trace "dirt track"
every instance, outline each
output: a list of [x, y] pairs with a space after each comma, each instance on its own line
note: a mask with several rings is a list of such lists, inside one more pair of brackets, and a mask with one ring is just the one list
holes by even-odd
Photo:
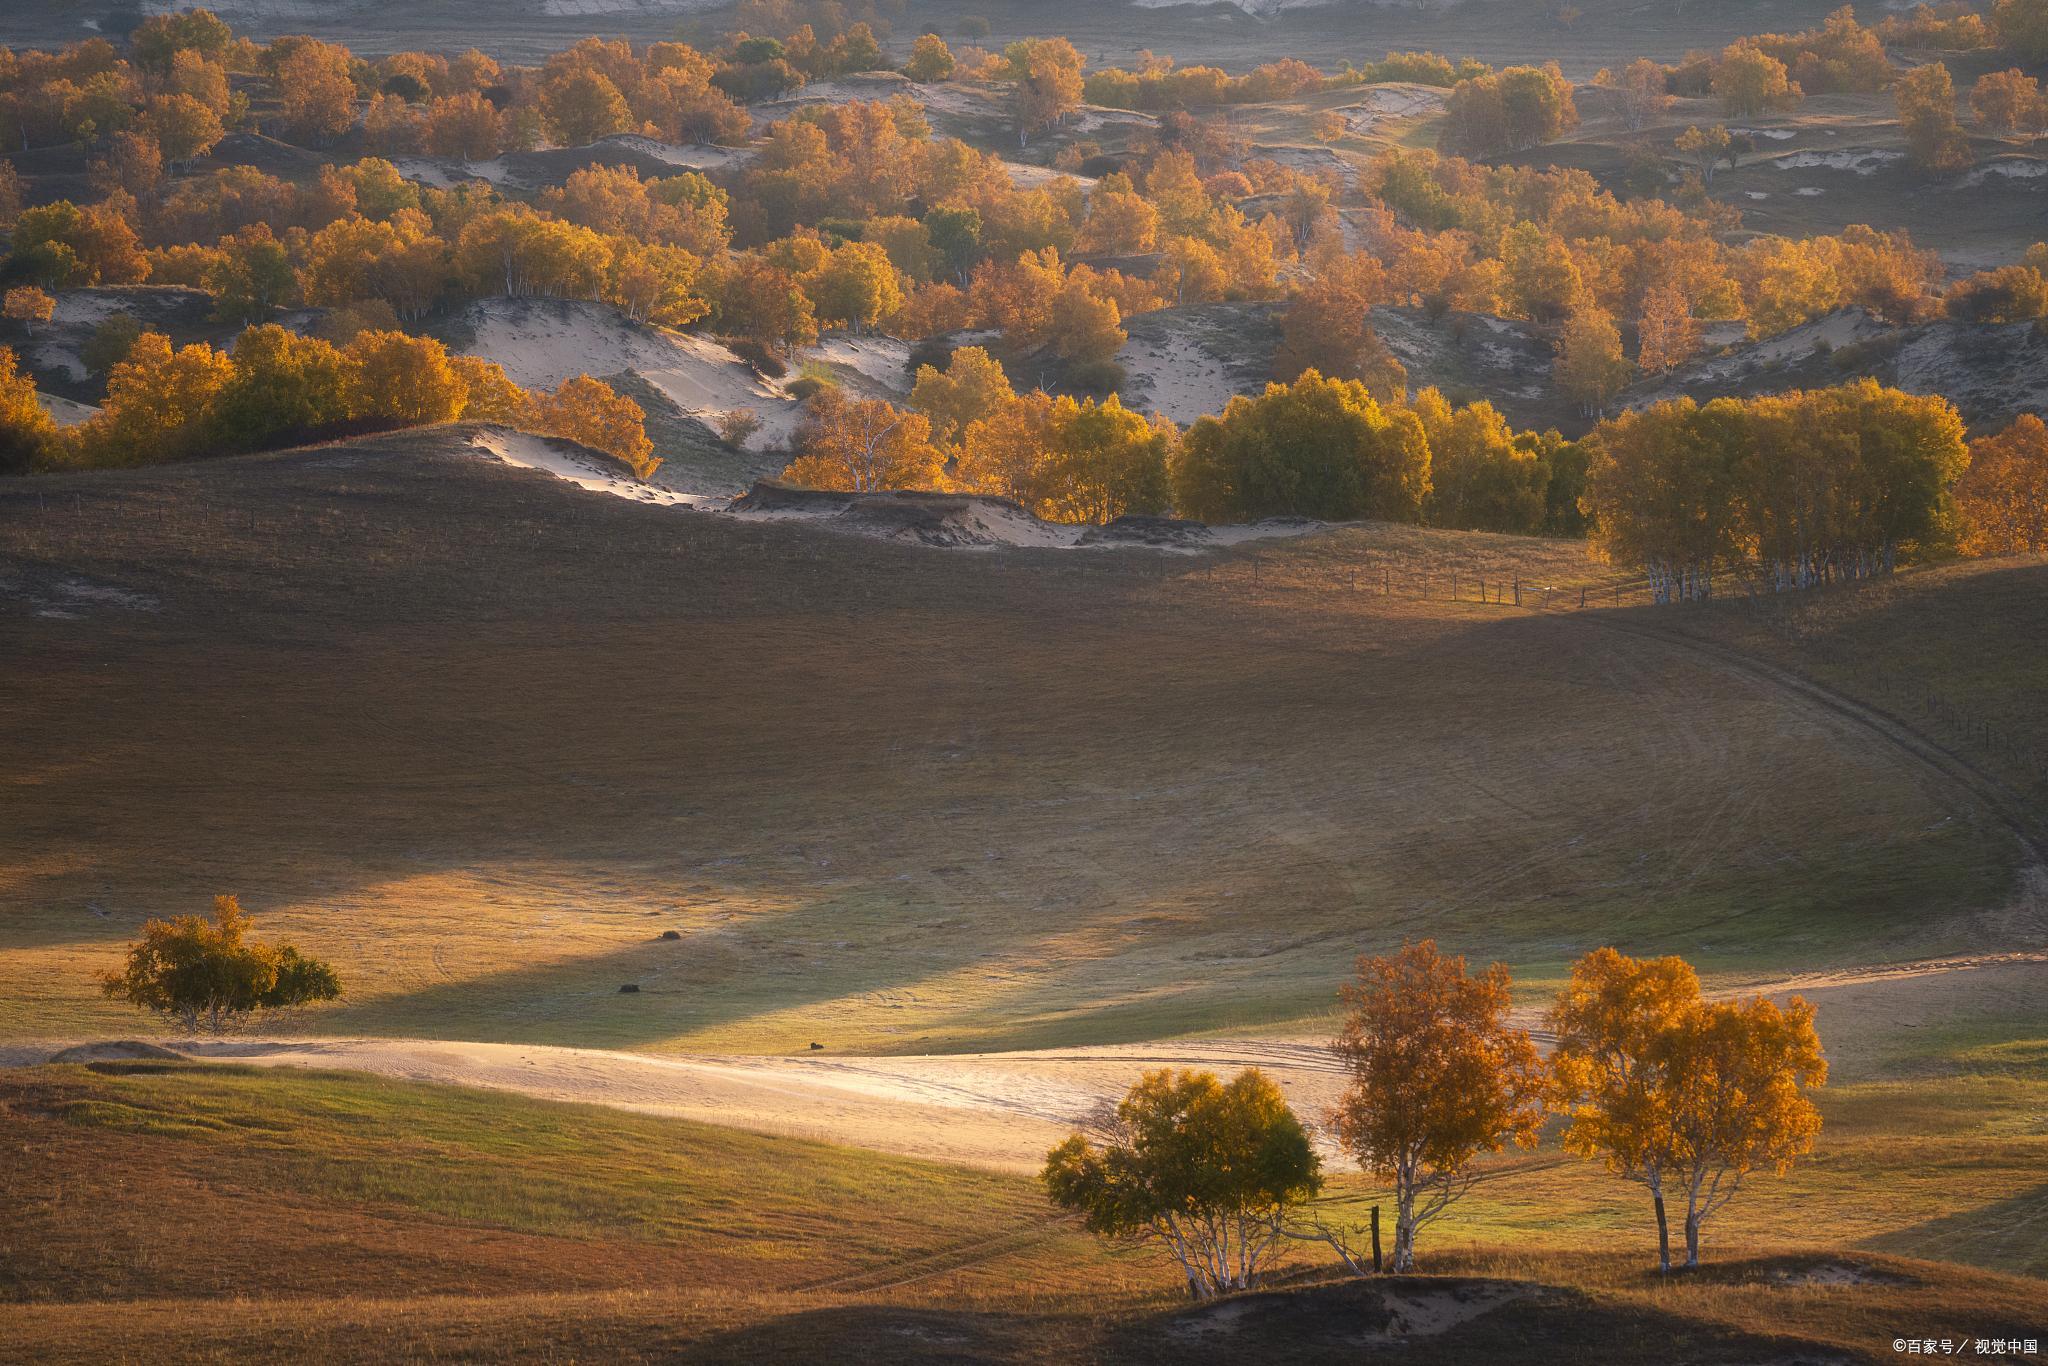
[[[1168, 1066], [1231, 1071], [1254, 1065], [1272, 1075], [1304, 1118], [1317, 1121], [1340, 1092], [1344, 1076], [1315, 1038], [1201, 1040], [1023, 1052], [913, 1057], [812, 1057], [674, 1056], [528, 1045], [394, 1039], [241, 1040], [181, 1046], [193, 1056], [260, 1065], [342, 1069], [412, 1080], [507, 1090], [546, 1099], [600, 1104], [763, 1132], [814, 1138], [911, 1156], [1014, 1171], [1035, 1171], [1046, 1149], [1147, 1069]], [[1818, 1003], [1822, 1033], [1839, 1074], [1849, 1079], [1887, 1070], [1904, 1056], [1914, 1032], [1956, 1019], [2022, 1010], [2048, 987], [2048, 951], [1844, 969], [1750, 987], [1780, 996], [1796, 991]]]

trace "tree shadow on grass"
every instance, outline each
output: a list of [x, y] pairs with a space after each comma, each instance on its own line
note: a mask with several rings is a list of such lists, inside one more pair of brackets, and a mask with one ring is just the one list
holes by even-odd
[[2048, 1181], [2017, 1195], [1879, 1235], [1861, 1245], [1870, 1249], [1907, 1256], [1957, 1262], [2012, 1274], [2048, 1278]]

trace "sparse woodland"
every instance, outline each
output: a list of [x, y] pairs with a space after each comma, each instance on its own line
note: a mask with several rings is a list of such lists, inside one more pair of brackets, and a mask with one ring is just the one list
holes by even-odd
[[[1950, 284], [1937, 258], [1900, 233], [1861, 228], [1808, 238], [1737, 234], [1736, 212], [1704, 191], [1735, 141], [1719, 124], [1680, 135], [1677, 186], [1622, 199], [1582, 171], [1468, 161], [1543, 145], [1579, 122], [1574, 88], [1554, 66], [1490, 67], [1414, 52], [1329, 74], [1290, 59], [1237, 76], [1160, 57], [1093, 73], [1071, 43], [1048, 37], [989, 51], [926, 32], [901, 55], [905, 94], [802, 105], [804, 85], [896, 63], [872, 24], [829, 8], [762, 5], [719, 46], [585, 40], [528, 69], [478, 53], [403, 53], [371, 61], [312, 38], [253, 44], [203, 10], [148, 19], [122, 44], [96, 37], [55, 52], [9, 52], [0, 66], [0, 145], [83, 147], [94, 195], [25, 205], [13, 166], [0, 164], [9, 318], [32, 330], [56, 289], [153, 282], [207, 290], [219, 318], [254, 329], [221, 352], [138, 337], [108, 362], [105, 413], [64, 432], [15, 403], [0, 456], [11, 468], [115, 465], [275, 446], [320, 435], [475, 417], [593, 444], [648, 478], [660, 463], [630, 400], [585, 376], [555, 395], [522, 393], [486, 362], [447, 357], [423, 328], [463, 300], [496, 296], [600, 300], [633, 321], [722, 335], [766, 364], [832, 329], [926, 339], [907, 404], [819, 395], [799, 431], [789, 478], [834, 489], [928, 488], [999, 494], [1063, 522], [1171, 511], [1216, 521], [1290, 515], [1593, 537], [1597, 549], [1645, 569], [1664, 597], [1709, 593], [1717, 564], [1747, 560], [1780, 588], [1961, 549], [2040, 548], [2025, 526], [1966, 489], [2012, 487], [2025, 473], [1960, 487], [1969, 454], [1941, 403], [1851, 389], [1685, 419], [1723, 447], [1677, 474], [1668, 412], [1610, 416], [1582, 441], [1511, 429], [1484, 399], [1415, 391], [1372, 327], [1372, 309], [1394, 305], [1526, 321], [1555, 330], [1555, 389], [1596, 417], [1635, 376], [1664, 374], [1700, 355], [1707, 325], [1738, 322], [1760, 340], [1853, 305], [1886, 322], [2024, 321], [2048, 314], [2048, 263], [2034, 255]], [[1811, 32], [1758, 35], [1669, 66], [1643, 60], [1592, 82], [1639, 128], [1680, 97], [1716, 97], [1730, 119], [1788, 110], [1812, 95], [1895, 91], [1906, 142], [1926, 175], [1953, 173], [1972, 158], [1958, 110], [1988, 135], [2023, 138], [2048, 125], [2039, 84], [2018, 68], [1986, 74], [1962, 99], [1940, 62], [1899, 65], [1890, 48], [2036, 53], [2036, 0], [2003, 0], [1990, 15], [1924, 9], [1865, 27], [1845, 9]], [[1283, 303], [1274, 390], [1182, 429], [1118, 403], [1126, 320], [1165, 307], [1252, 299]], [[1359, 185], [1248, 153], [1226, 110], [1393, 79], [1446, 92], [1441, 150], [1388, 148]], [[1061, 147], [1058, 175], [1022, 183], [994, 150], [935, 133], [920, 92], [947, 82], [994, 94], [1022, 143], [1071, 121], [1083, 102], [1154, 117], [1128, 151], [1082, 180], [1086, 143]], [[749, 147], [730, 167], [646, 179], [630, 166], [589, 165], [523, 199], [472, 176], [443, 189], [403, 175], [394, 159], [437, 157], [458, 165], [629, 133], [669, 143]], [[1755, 481], [1798, 482], [1787, 462], [1860, 468], [1920, 460], [1913, 476], [1861, 485], [1882, 506], [1762, 510]], [[256, 133], [335, 153], [301, 176], [199, 163], [225, 137]], [[1877, 452], [1870, 404], [1923, 413], [1940, 440]], [[1689, 497], [1732, 499], [1679, 533], [1656, 488], [1697, 478]], [[326, 310], [324, 339], [290, 343], [264, 327], [291, 309]], [[2037, 460], [2023, 432], [1997, 439], [2003, 469]], [[757, 137], [749, 102], [787, 100]], [[1738, 508], [1729, 469], [1751, 482]]]

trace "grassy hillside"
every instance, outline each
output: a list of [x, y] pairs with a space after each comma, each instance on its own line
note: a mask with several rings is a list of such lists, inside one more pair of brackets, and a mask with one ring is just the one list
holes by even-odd
[[[0, 490], [0, 672], [14, 745], [0, 799], [0, 1035], [51, 1037], [133, 1026], [93, 998], [91, 979], [146, 918], [236, 891], [266, 929], [337, 962], [350, 996], [322, 1030], [695, 1049], [928, 1051], [1141, 1038], [1320, 1014], [1354, 953], [1422, 935], [1515, 963], [1534, 990], [1594, 944], [1687, 953], [1711, 972], [1749, 975], [2004, 946], [2019, 845], [1967, 786], [1810, 698], [1676, 642], [1604, 625], [1602, 577], [1576, 544], [1362, 527], [1191, 559], [1144, 552], [942, 552], [624, 503], [474, 458], [452, 431], [180, 468], [29, 481]], [[2006, 631], [2015, 671], [2038, 657], [2039, 634]]]
[[[1146, 1253], [1108, 1249], [1048, 1215], [1033, 1183], [610, 1112], [334, 1074], [282, 1074], [154, 1062], [0, 1072], [0, 1103], [23, 1154], [0, 1170], [0, 1195], [13, 1213], [0, 1237], [0, 1360], [204, 1359], [291, 1350], [328, 1360], [380, 1360], [416, 1353], [721, 1361], [797, 1360], [822, 1350], [886, 1360], [1102, 1361], [1357, 1360], [1361, 1334], [1385, 1334], [1402, 1305], [1492, 1309], [1397, 1341], [1406, 1360], [1525, 1361], [1529, 1342], [1571, 1340], [1592, 1359], [1709, 1362], [1887, 1358], [1894, 1332], [2016, 1334], [2035, 1329], [2042, 1281], [1887, 1255], [1960, 1256], [2010, 1272], [2043, 1272], [2038, 1248], [2000, 1235], [2039, 1215], [2040, 1077], [1983, 1078], [1904, 1110], [1882, 1092], [1859, 1089], [1832, 1098], [1823, 1156], [1786, 1182], [1763, 1182], [1710, 1233], [1711, 1266], [1677, 1284], [1648, 1274], [1649, 1224], [1636, 1190], [1548, 1153], [1506, 1167], [1425, 1250], [1427, 1278], [1335, 1284], [1308, 1254], [1294, 1255], [1275, 1292], [1192, 1311], [1176, 1306], [1166, 1265]], [[1888, 1183], [1905, 1162], [1930, 1173], [1870, 1201], [1868, 1155], [1882, 1149]], [[1331, 1211], [1358, 1210], [1370, 1193], [1347, 1178]]]

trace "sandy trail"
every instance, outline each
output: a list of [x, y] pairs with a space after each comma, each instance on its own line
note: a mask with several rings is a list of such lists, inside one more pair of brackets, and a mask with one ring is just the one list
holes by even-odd
[[[908, 1156], [1016, 1172], [1036, 1171], [1046, 1150], [1147, 1070], [1167, 1066], [1209, 1069], [1225, 1075], [1256, 1065], [1274, 1078], [1302, 1117], [1316, 1126], [1340, 1093], [1345, 1076], [1317, 1036], [1176, 1041], [1005, 1053], [892, 1057], [767, 1057], [646, 1054], [549, 1046], [403, 1039], [228, 1040], [174, 1045], [190, 1056], [258, 1065], [348, 1070], [409, 1080], [510, 1091], [537, 1098], [597, 1104], [768, 1133], [818, 1139]], [[1968, 1017], [2019, 1015], [2036, 1009], [2048, 984], [2048, 952], [2023, 951], [1813, 973], [1709, 994], [1797, 993], [1817, 1003], [1821, 1033], [1842, 1080], [1881, 1073], [1889, 1060], [1909, 1055], [1914, 1032]], [[1518, 1023], [1537, 1028], [1538, 1011], [1518, 1010]], [[51, 1051], [45, 1046], [33, 1056], [0, 1057], [0, 1062], [37, 1060]]]

